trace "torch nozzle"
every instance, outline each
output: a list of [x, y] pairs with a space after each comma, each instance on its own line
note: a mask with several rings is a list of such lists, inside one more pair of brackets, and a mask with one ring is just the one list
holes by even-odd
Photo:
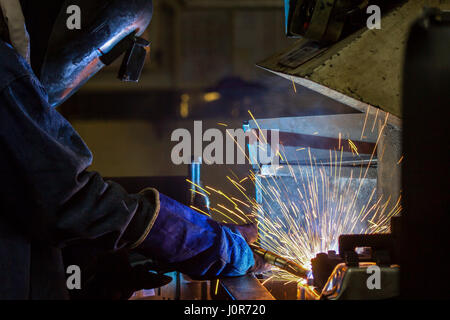
[[273, 252], [264, 249], [253, 244], [252, 243], [251, 247], [255, 254], [260, 256], [269, 264], [275, 266], [300, 278], [307, 279], [309, 271], [300, 265], [288, 259], [282, 257]]

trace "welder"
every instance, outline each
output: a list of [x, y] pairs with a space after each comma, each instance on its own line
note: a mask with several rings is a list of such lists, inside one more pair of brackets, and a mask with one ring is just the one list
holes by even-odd
[[[0, 299], [62, 299], [69, 298], [61, 252], [62, 248], [74, 245], [81, 245], [98, 255], [125, 249], [134, 249], [148, 257], [169, 265], [193, 277], [223, 277], [244, 275], [255, 266], [255, 258], [247, 243], [253, 236], [222, 225], [150, 188], [136, 194], [129, 194], [118, 184], [104, 180], [99, 173], [88, 171], [93, 155], [69, 122], [55, 108], [67, 99], [98, 71], [124, 53], [126, 59], [121, 68], [122, 77], [134, 78], [139, 67], [139, 53], [148, 45], [140, 36], [151, 22], [152, 0], [45, 0], [1, 0], [0, 33], [0, 177]], [[70, 5], [80, 9], [81, 19], [80, 28], [69, 28]]]

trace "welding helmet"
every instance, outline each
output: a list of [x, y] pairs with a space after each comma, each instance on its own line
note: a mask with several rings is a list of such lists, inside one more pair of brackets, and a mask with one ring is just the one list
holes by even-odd
[[[72, 95], [88, 80], [106, 65], [110, 64], [125, 53], [119, 73], [119, 78], [124, 81], [138, 81], [149, 49], [149, 42], [139, 37], [145, 30], [151, 21], [153, 10], [152, 0], [48, 0], [44, 1], [28, 0], [20, 0], [31, 42], [31, 64], [34, 71], [47, 91], [50, 105], [55, 107], [59, 105]], [[71, 19], [78, 19], [79, 23], [70, 24]]]

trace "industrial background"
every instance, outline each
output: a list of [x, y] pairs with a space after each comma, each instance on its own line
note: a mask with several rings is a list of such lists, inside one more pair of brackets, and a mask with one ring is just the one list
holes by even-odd
[[[94, 155], [93, 169], [108, 177], [186, 175], [188, 169], [185, 165], [175, 166], [170, 159], [171, 148], [177, 143], [169, 142], [172, 131], [178, 128], [192, 129], [194, 120], [202, 120], [204, 129], [211, 128], [225, 129], [216, 123], [225, 123], [230, 128], [242, 128], [243, 121], [250, 119], [248, 109], [258, 118], [266, 118], [355, 112], [354, 110], [324, 96], [299, 86], [294, 89], [292, 83], [257, 67], [256, 63], [293, 44], [295, 40], [286, 37], [284, 31], [284, 11], [283, 0], [219, 0], [197, 1], [160, 0], [155, 2], [153, 19], [145, 37], [151, 41], [151, 55], [138, 85], [122, 83], [115, 78], [121, 61], [105, 69], [88, 82], [86, 86], [58, 109], [67, 117], [89, 146]], [[235, 191], [227, 182], [226, 176], [231, 174], [230, 170], [242, 177], [248, 174], [249, 166], [242, 165], [232, 166], [212, 165], [202, 167], [203, 183], [220, 188], [232, 195]]]
[[[421, 233], [419, 221], [429, 221], [413, 206], [402, 223], [419, 231], [413, 234], [399, 233], [399, 220], [389, 219], [401, 212], [402, 187], [419, 194], [413, 174], [409, 184], [402, 186], [402, 108], [406, 100], [414, 117], [423, 107], [418, 99], [407, 100], [412, 93], [427, 94], [413, 85], [416, 80], [428, 85], [421, 76], [428, 72], [435, 83], [429, 87], [441, 88], [434, 69], [422, 69], [404, 83], [404, 61], [414, 61], [414, 52], [405, 53], [411, 25], [422, 15], [426, 6], [450, 10], [450, 1], [434, 0], [384, 2], [381, 30], [369, 30], [363, 23], [350, 30], [336, 28], [338, 36], [332, 41], [322, 39], [334, 33], [332, 18], [317, 26], [330, 25], [319, 36], [288, 38], [285, 6], [302, 1], [262, 0], [156, 0], [154, 17], [146, 36], [152, 43], [151, 54], [139, 84], [123, 84], [116, 79], [118, 64], [108, 67], [96, 76], [78, 93], [59, 108], [87, 143], [94, 154], [93, 168], [106, 177], [128, 177], [187, 176], [189, 167], [173, 165], [170, 156], [175, 142], [170, 141], [171, 132], [184, 127], [193, 133], [194, 120], [203, 120], [203, 128], [238, 128], [280, 130], [286, 151], [281, 169], [262, 163], [255, 171], [256, 187], [249, 178], [245, 194], [259, 202], [253, 208], [279, 241], [270, 247], [270, 236], [260, 231], [260, 243], [284, 257], [295, 257], [297, 262], [311, 262], [315, 286], [321, 289], [339, 260], [345, 272], [359, 266], [354, 244], [369, 243], [371, 260], [382, 266], [388, 288], [379, 296], [367, 290], [365, 298], [390, 298], [398, 296], [400, 281], [404, 288], [432, 288], [426, 280], [409, 279], [416, 264], [440, 259], [427, 248], [428, 237]], [[230, 197], [239, 195], [239, 190], [228, 182], [227, 175], [238, 180], [247, 176], [252, 167], [248, 165], [202, 165], [201, 183], [221, 190]], [[297, 161], [297, 152], [309, 147], [314, 158], [327, 168], [314, 167], [310, 175], [322, 181], [315, 184], [289, 170], [308, 170], [309, 163]], [[265, 284], [276, 299], [301, 299], [295, 279], [293, 287]], [[244, 299], [249, 297], [251, 285], [244, 279], [226, 280], [224, 286]], [[158, 294], [165, 297], [189, 298], [200, 295], [205, 298], [201, 283], [191, 292], [191, 282], [186, 281], [187, 292]], [[304, 194], [308, 201], [320, 203], [309, 210], [298, 210], [302, 202], [298, 188], [302, 185], [323, 190], [315, 193], [308, 189]], [[328, 298], [360, 299], [360, 278], [354, 277], [355, 285], [338, 297], [321, 293]], [[293, 228], [297, 221], [313, 220], [311, 229]], [[338, 236], [342, 234], [350, 234], [339, 246], [341, 257], [336, 256]], [[340, 162], [332, 159], [331, 152], [346, 149]], [[423, 44], [416, 39], [422, 48], [441, 48], [441, 42]], [[314, 270], [315, 263], [321, 267], [333, 267], [320, 276], [320, 270]], [[333, 179], [333, 169], [343, 166], [342, 175]], [[429, 11], [443, 21], [449, 17], [445, 14]], [[400, 280], [398, 261], [404, 262], [403, 276]], [[444, 102], [430, 94], [437, 108]], [[419, 254], [410, 254], [412, 239]], [[272, 298], [263, 290], [259, 299]], [[353, 222], [362, 221], [360, 213], [367, 218], [364, 225]], [[414, 290], [403, 290], [404, 296], [413, 295]], [[418, 66], [427, 66], [427, 55]], [[408, 134], [413, 137], [419, 133], [414, 128]], [[210, 202], [217, 203], [217, 195], [212, 194]], [[358, 233], [378, 234], [360, 238]], [[296, 210], [300, 212], [296, 220], [292, 219]], [[336, 229], [321, 229], [335, 224]], [[341, 219], [334, 220], [336, 210]], [[177, 288], [182, 281], [178, 273]], [[421, 290], [421, 296], [432, 290]], [[342, 140], [347, 146], [341, 149]], [[250, 153], [256, 150], [250, 145]], [[208, 282], [209, 289], [215, 284]], [[359, 274], [365, 275], [365, 268]]]

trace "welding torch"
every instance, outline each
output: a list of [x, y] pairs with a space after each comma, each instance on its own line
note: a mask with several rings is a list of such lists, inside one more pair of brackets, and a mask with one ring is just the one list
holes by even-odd
[[273, 252], [266, 250], [256, 245], [252, 244], [250, 246], [255, 254], [259, 255], [265, 262], [276, 267], [296, 276], [300, 278], [307, 279], [308, 275], [310, 271], [301, 266], [293, 261], [282, 257], [278, 255]]

